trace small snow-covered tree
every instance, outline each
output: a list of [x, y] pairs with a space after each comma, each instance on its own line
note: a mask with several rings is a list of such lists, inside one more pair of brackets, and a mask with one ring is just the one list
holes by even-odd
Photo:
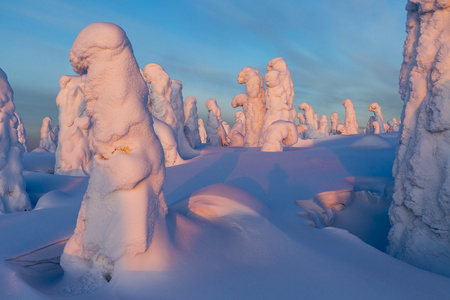
[[120, 260], [149, 250], [150, 256], [164, 251], [159, 249], [165, 245], [166, 233], [165, 217], [167, 209], [162, 186], [165, 179], [164, 156], [162, 148], [152, 126], [152, 120], [147, 107], [149, 89], [141, 74], [133, 53], [131, 45], [124, 31], [119, 26], [109, 23], [92, 23], [82, 30], [77, 37], [70, 52], [70, 60], [75, 72], [84, 76], [84, 87], [83, 91], [86, 102], [86, 111], [92, 122], [92, 138], [90, 146], [93, 154], [93, 162], [87, 190], [82, 202], [74, 234], [69, 240], [61, 257], [61, 264], [68, 278], [83, 278], [78, 283], [82, 285], [94, 285], [108, 282], [113, 275], [115, 266]]
[[339, 123], [338, 116], [339, 115], [335, 112], [333, 112], [330, 117], [331, 127], [330, 135], [336, 135], [337, 133], [337, 127]]
[[20, 142], [23, 147], [25, 152], [28, 152], [28, 147], [27, 143], [28, 141], [26, 132], [22, 119], [18, 113], [16, 111], [14, 114], [17, 119], [18, 123], [17, 128], [18, 137], [18, 141]]
[[56, 99], [56, 103], [59, 110], [59, 134], [58, 145], [55, 156], [55, 174], [75, 176], [88, 176], [92, 157], [89, 147], [89, 142], [92, 129], [90, 117], [86, 114], [86, 103], [81, 87], [81, 76], [73, 76], [63, 75], [60, 80], [59, 83], [61, 89]]
[[243, 112], [238, 110], [235, 114], [235, 124], [230, 130], [230, 132], [228, 136], [228, 140], [230, 141], [230, 147], [244, 147], [245, 143], [244, 136], [245, 138], [245, 116]]
[[261, 148], [261, 152], [279, 152], [283, 151], [282, 143], [287, 146], [291, 146], [298, 141], [298, 133], [296, 125], [293, 122], [280, 120], [275, 122], [264, 132], [263, 139], [263, 144]]
[[52, 153], [56, 152], [57, 145], [56, 142], [56, 138], [54, 133], [52, 129], [52, 122], [51, 118], [47, 117], [45, 117], [42, 122], [42, 124], [40, 132], [40, 142], [39, 147], [43, 148]]
[[204, 124], [203, 120], [200, 118], [198, 119], [199, 135], [201, 139], [201, 143], [207, 144], [207, 133]]
[[7, 75], [0, 67], [0, 159], [0, 214], [30, 210], [31, 206], [29, 198], [25, 190], [25, 181], [22, 172], [23, 168], [21, 160], [24, 151], [22, 146], [18, 140], [18, 136], [17, 129], [18, 121], [15, 115], [15, 107], [13, 101], [13, 91], [8, 81]]
[[258, 70], [247, 66], [242, 69], [238, 76], [238, 83], [246, 85], [246, 94], [239, 94], [240, 96], [236, 98], [236, 95], [233, 100], [232, 105], [235, 108], [239, 106], [243, 107], [245, 118], [245, 147], [256, 147], [261, 146], [261, 130], [264, 116], [266, 111], [265, 102], [264, 80]]
[[345, 120], [344, 124], [345, 128], [345, 134], [358, 134], [358, 125], [356, 120], [356, 116], [353, 104], [351, 100], [349, 99], [345, 99], [342, 103], [342, 104], [345, 108]]
[[197, 110], [197, 99], [192, 96], [188, 96], [185, 100], [184, 112], [185, 118], [184, 130], [186, 137], [192, 148], [201, 144], [202, 142], [199, 133], [198, 117]]
[[319, 120], [319, 126], [318, 131], [324, 136], [328, 136], [329, 134], [329, 128], [328, 121], [326, 115], [322, 115]]
[[379, 104], [374, 102], [369, 105], [369, 111], [370, 111], [374, 113], [375, 121], [378, 125], [379, 126], [375, 126], [379, 128], [379, 133], [384, 133], [386, 132], [385, 127], [385, 125], [381, 110]]
[[450, 6], [448, 1], [428, 0], [409, 1], [406, 7], [407, 13], [406, 29], [407, 37], [404, 45], [403, 62], [400, 74], [400, 94], [404, 103], [402, 115], [402, 121], [393, 171], [395, 182], [393, 198], [389, 212], [392, 227], [389, 233], [388, 253], [411, 264], [450, 277], [450, 125], [450, 38]]
[[216, 99], [211, 98], [206, 101], [205, 105], [208, 110], [208, 122], [206, 130], [207, 134], [207, 144], [215, 146], [227, 146], [228, 144], [226, 137], [226, 133], [224, 128], [222, 122], [221, 112], [219, 107], [217, 104]]

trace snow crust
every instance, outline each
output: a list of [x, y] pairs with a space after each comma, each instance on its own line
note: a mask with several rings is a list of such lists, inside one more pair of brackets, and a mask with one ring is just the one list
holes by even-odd
[[[86, 103], [86, 111], [93, 124], [90, 148], [94, 157], [88, 187], [79, 212], [76, 229], [68, 242], [61, 257], [61, 265], [65, 272], [65, 278], [70, 281], [69, 290], [73, 292], [89, 289], [110, 280], [114, 274], [114, 267], [121, 259], [147, 251], [150, 245], [156, 248], [164, 234], [164, 217], [167, 211], [162, 185], [165, 178], [163, 151], [152, 125], [152, 119], [147, 108], [149, 89], [141, 74], [133, 54], [131, 45], [125, 33], [119, 26], [109, 23], [92, 23], [82, 30], [77, 37], [70, 52], [70, 58], [74, 71], [83, 77], [84, 86], [83, 91]], [[79, 278], [76, 285], [69, 280]]]
[[24, 149], [18, 139], [18, 131], [17, 133], [18, 120], [15, 115], [15, 107], [13, 101], [13, 96], [14, 92], [9, 83], [6, 73], [0, 67], [0, 159], [0, 215], [7, 213], [24, 211], [32, 209], [26, 190], [25, 182], [22, 173], [23, 168], [21, 160]]
[[56, 99], [56, 103], [59, 110], [59, 134], [58, 145], [55, 156], [55, 166], [54, 170], [55, 174], [74, 176], [84, 176], [89, 175], [92, 158], [92, 154], [89, 148], [89, 143], [92, 131], [92, 127], [90, 118], [86, 112], [86, 102], [81, 88], [82, 82], [81, 76], [75, 76], [63, 75], [60, 80], [59, 83], [61, 89]]
[[417, 0], [408, 2], [406, 27], [407, 37], [404, 45], [403, 60], [399, 84], [401, 97], [404, 102], [396, 158], [393, 169], [395, 184], [394, 201], [391, 206], [389, 214], [392, 225], [389, 235], [390, 244], [387, 251], [396, 257], [421, 268], [445, 275], [450, 277], [450, 155], [449, 150], [450, 118], [450, 62], [449, 58], [450, 44], [450, 11], [450, 1]]

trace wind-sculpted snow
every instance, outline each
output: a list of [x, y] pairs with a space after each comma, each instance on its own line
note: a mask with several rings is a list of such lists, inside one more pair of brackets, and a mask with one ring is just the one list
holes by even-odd
[[345, 123], [344, 121], [345, 133], [343, 134], [358, 134], [358, 125], [356, 120], [356, 116], [353, 104], [351, 100], [349, 99], [345, 99], [342, 103], [342, 104], [345, 108]]
[[226, 132], [223, 126], [222, 122], [221, 112], [219, 107], [217, 104], [216, 99], [211, 98], [206, 101], [205, 105], [208, 110], [208, 122], [206, 130], [207, 136], [207, 144], [215, 146], [227, 146], [228, 144], [226, 137]]
[[[68, 242], [61, 257], [61, 263], [70, 286], [74, 284], [72, 291], [85, 290], [110, 280], [113, 275], [115, 266], [121, 259], [133, 256], [139, 253], [158, 251], [165, 239], [165, 217], [167, 209], [163, 192], [161, 187], [165, 178], [164, 157], [161, 145], [153, 130], [152, 119], [147, 108], [149, 89], [141, 74], [133, 54], [131, 45], [125, 33], [119, 26], [109, 23], [92, 23], [82, 30], [77, 37], [70, 52], [70, 60], [75, 72], [84, 76], [84, 86], [83, 91], [86, 103], [86, 113], [91, 119], [93, 126], [90, 148], [93, 154], [93, 162], [87, 190], [82, 202], [74, 234]], [[76, 283], [70, 280], [81, 277]]]
[[86, 112], [86, 104], [81, 87], [82, 81], [81, 76], [73, 76], [63, 75], [60, 80], [59, 83], [61, 89], [56, 99], [56, 103], [59, 110], [59, 122], [60, 126], [58, 145], [55, 156], [55, 166], [54, 173], [60, 175], [83, 176], [89, 175], [92, 156], [89, 146], [92, 128], [90, 119]]
[[24, 149], [18, 139], [18, 131], [17, 133], [18, 120], [15, 115], [15, 107], [13, 101], [13, 91], [9, 83], [6, 73], [0, 67], [0, 154], [0, 214], [30, 210], [31, 206], [29, 198], [26, 192], [25, 182], [22, 173], [23, 168], [21, 160]]
[[238, 83], [246, 85], [246, 94], [238, 94], [233, 98], [232, 105], [235, 108], [242, 105], [245, 116], [245, 147], [256, 147], [261, 146], [261, 130], [263, 123], [263, 118], [266, 112], [265, 101], [264, 81], [258, 70], [247, 66], [242, 69], [238, 76]]
[[369, 106], [369, 111], [373, 112], [374, 114], [375, 120], [373, 121], [377, 123], [376, 127], [379, 128], [378, 132], [376, 132], [377, 134], [386, 132], [385, 127], [385, 125], [381, 110], [381, 109], [378, 103], [371, 103]]
[[279, 152], [283, 151], [283, 146], [280, 144], [282, 143], [286, 146], [291, 146], [298, 142], [298, 135], [297, 126], [293, 122], [285, 121], [276, 121], [264, 132], [263, 137], [263, 142], [261, 150], [263, 152]]
[[42, 124], [40, 132], [40, 142], [39, 147], [43, 148], [52, 153], [56, 152], [57, 144], [55, 134], [53, 130], [52, 129], [52, 122], [51, 118], [47, 117], [45, 117], [42, 122]]
[[264, 136], [269, 127], [274, 123], [278, 121], [283, 121], [295, 123], [295, 119], [296, 115], [293, 103], [289, 102], [290, 90], [286, 91], [286, 87], [285, 85], [288, 77], [286, 71], [279, 71], [275, 69], [271, 69], [265, 74], [266, 88], [265, 96], [266, 108], [266, 113], [263, 118], [262, 135]]
[[184, 113], [185, 117], [184, 132], [189, 143], [192, 148], [201, 144], [202, 142], [199, 132], [199, 127], [198, 123], [199, 121], [197, 111], [197, 99], [192, 96], [188, 96], [185, 100]]
[[394, 201], [391, 206], [389, 213], [392, 225], [389, 235], [390, 244], [387, 250], [390, 254], [414, 265], [450, 277], [450, 151], [450, 142], [449, 138], [450, 130], [450, 38], [450, 1], [422, 0], [408, 1], [406, 26], [407, 36], [404, 47], [402, 68], [400, 74], [400, 93], [404, 102], [396, 158], [393, 170], [395, 181]]

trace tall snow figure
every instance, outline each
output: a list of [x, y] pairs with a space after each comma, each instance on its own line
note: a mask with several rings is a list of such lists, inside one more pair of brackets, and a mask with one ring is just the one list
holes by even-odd
[[83, 93], [81, 89], [81, 76], [73, 76], [63, 75], [60, 80], [59, 83], [61, 89], [56, 99], [56, 103], [59, 110], [59, 122], [60, 126], [58, 145], [55, 156], [55, 174], [75, 176], [88, 176], [92, 157], [89, 147], [89, 142], [92, 130], [91, 121], [86, 112], [86, 104]]
[[184, 112], [185, 118], [184, 130], [186, 137], [192, 148], [201, 144], [202, 142], [199, 133], [199, 129], [197, 109], [197, 99], [192, 96], [188, 96], [185, 100]]
[[353, 104], [351, 100], [349, 99], [345, 99], [342, 103], [342, 104], [345, 108], [345, 124], [344, 122], [345, 130], [345, 134], [358, 134], [358, 125], [356, 120], [356, 116]]
[[208, 110], [208, 122], [206, 130], [207, 132], [207, 144], [215, 146], [228, 146], [228, 143], [226, 139], [226, 133], [222, 123], [221, 111], [217, 104], [216, 99], [211, 98], [206, 101], [205, 105]]
[[266, 112], [265, 101], [264, 81], [258, 70], [251, 67], [244, 67], [238, 75], [238, 83], [246, 85], [246, 97], [241, 96], [233, 98], [232, 106], [235, 108], [242, 105], [245, 115], [245, 147], [256, 147], [261, 146], [261, 129], [263, 122], [263, 118]]
[[40, 143], [39, 147], [43, 148], [53, 153], [55, 152], [57, 147], [55, 134], [52, 130], [52, 122], [51, 118], [47, 117], [45, 117], [42, 122], [42, 124], [40, 132]]
[[384, 133], [386, 132], [385, 127], [385, 125], [381, 110], [379, 104], [374, 102], [369, 105], [369, 111], [373, 112], [374, 113], [375, 121], [376, 122], [378, 123], [380, 129], [380, 133]]
[[0, 154], [0, 215], [4, 213], [25, 211], [31, 209], [29, 198], [25, 191], [25, 181], [22, 172], [23, 169], [21, 161], [23, 154], [23, 148], [18, 139], [17, 127], [18, 123], [14, 112], [15, 108], [13, 101], [13, 91], [8, 81], [7, 76], [0, 67]]
[[70, 58], [74, 71], [83, 77], [87, 113], [93, 124], [91, 147], [93, 155], [93, 163], [88, 187], [81, 206], [74, 235], [69, 240], [61, 257], [61, 264], [68, 278], [84, 277], [80, 282], [99, 284], [110, 280], [117, 262], [124, 258], [130, 257], [148, 250], [152, 253], [164, 243], [166, 235], [165, 226], [165, 218], [167, 207], [162, 189], [165, 174], [163, 150], [153, 130], [152, 119], [147, 108], [149, 89], [141, 75], [130, 43], [125, 33], [119, 26], [108, 23], [92, 23], [82, 30], [76, 39], [70, 52]]
[[395, 177], [394, 200], [391, 205], [389, 213], [392, 226], [389, 235], [388, 253], [414, 265], [450, 277], [450, 120], [450, 5], [449, 1], [417, 0], [407, 4], [407, 37], [404, 45], [403, 60], [399, 83], [401, 96], [404, 102], [401, 128], [393, 171]]
[[293, 103], [294, 93], [294, 87], [291, 76], [290, 71], [286, 63], [282, 57], [273, 58], [268, 64], [267, 67], [267, 71], [275, 70], [279, 72], [280, 81], [284, 89], [286, 94], [287, 100], [286, 104], [288, 105], [289, 113], [290, 113], [288, 121], [295, 123], [296, 113], [295, 108]]
[[17, 128], [18, 137], [18, 141], [20, 142], [23, 147], [25, 152], [28, 152], [27, 140], [28, 141], [25, 128], [21, 117], [20, 116], [16, 111], [14, 114], [17, 119], [18, 123]]

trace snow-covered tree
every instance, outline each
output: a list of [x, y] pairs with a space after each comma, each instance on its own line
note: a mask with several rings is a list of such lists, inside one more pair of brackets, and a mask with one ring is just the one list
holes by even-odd
[[395, 179], [393, 200], [389, 212], [392, 227], [389, 233], [389, 245], [387, 251], [394, 256], [418, 267], [450, 277], [450, 113], [450, 25], [450, 1], [426, 0], [409, 1], [406, 7], [407, 13], [406, 29], [407, 37], [404, 45], [403, 62], [400, 74], [400, 91], [403, 102], [402, 122], [393, 172]]
[[18, 121], [15, 115], [15, 107], [13, 101], [13, 91], [8, 81], [7, 75], [0, 67], [0, 159], [0, 215], [4, 213], [16, 212], [30, 210], [31, 206], [29, 198], [25, 190], [25, 181], [22, 172], [23, 168], [21, 160], [24, 151], [22, 146], [18, 140], [18, 136], [17, 129]]
[[226, 133], [224, 128], [222, 122], [221, 112], [219, 107], [217, 104], [216, 99], [211, 98], [206, 101], [205, 105], [208, 110], [208, 122], [206, 130], [207, 134], [207, 144], [215, 146], [228, 146], [228, 143], [226, 139]]
[[401, 122], [397, 120], [395, 119], [397, 118], [393, 118], [387, 122], [389, 129], [388, 128], [387, 132], [397, 132], [399, 131]]
[[59, 134], [58, 145], [55, 156], [55, 174], [78, 176], [84, 176], [89, 174], [92, 156], [89, 147], [89, 142], [92, 130], [91, 121], [86, 112], [86, 104], [83, 93], [81, 90], [81, 76], [73, 76], [63, 75], [60, 80], [59, 83], [61, 89], [56, 99], [56, 103], [59, 110]]
[[23, 147], [25, 152], [28, 152], [28, 147], [27, 143], [28, 141], [26, 132], [22, 119], [18, 113], [16, 111], [14, 114], [17, 119], [18, 123], [17, 128], [18, 137], [18, 141], [20, 142]]
[[237, 83], [245, 84], [246, 88], [246, 97], [240, 96], [238, 98], [234, 97], [232, 104], [233, 107], [242, 106], [245, 114], [245, 147], [256, 147], [261, 146], [261, 129], [263, 122], [263, 118], [266, 112], [264, 90], [264, 81], [259, 71], [251, 67], [244, 67], [238, 75]]
[[287, 146], [291, 146], [298, 141], [298, 133], [296, 125], [293, 122], [280, 120], [275, 122], [264, 132], [263, 139], [263, 143], [261, 149], [262, 152], [279, 152], [283, 151], [283, 147], [281, 143]]
[[42, 122], [42, 124], [40, 132], [40, 142], [39, 147], [43, 148], [52, 153], [56, 152], [57, 145], [56, 140], [56, 138], [53, 130], [52, 129], [52, 122], [51, 118], [47, 117], [45, 117]]
[[201, 143], [207, 144], [207, 134], [203, 120], [200, 118], [198, 119], [199, 135], [201, 139]]
[[330, 135], [336, 135], [337, 133], [337, 127], [339, 123], [338, 116], [339, 115], [335, 112], [333, 112], [330, 117], [331, 127]]
[[198, 117], [197, 110], [197, 99], [192, 96], [188, 96], [185, 100], [184, 112], [185, 118], [184, 130], [186, 137], [192, 148], [201, 144], [202, 142], [199, 133]]
[[386, 132], [385, 127], [385, 125], [381, 110], [379, 104], [374, 102], [369, 105], [369, 111], [373, 112], [374, 113], [375, 121], [376, 122], [378, 123], [378, 126], [375, 126], [379, 128], [379, 133], [384, 133]]
[[245, 116], [243, 112], [238, 110], [235, 114], [235, 124], [230, 130], [228, 137], [227, 137], [229, 141], [230, 147], [244, 147], [245, 143], [244, 136], [245, 138]]
[[318, 131], [324, 136], [329, 136], [329, 128], [328, 121], [326, 115], [322, 115], [319, 120], [319, 126]]
[[345, 108], [345, 120], [344, 124], [345, 130], [345, 134], [358, 134], [358, 125], [356, 120], [356, 116], [353, 104], [351, 100], [349, 99], [345, 99], [342, 103], [342, 104]]
[[162, 147], [153, 129], [151, 117], [147, 108], [149, 89], [141, 74], [133, 53], [131, 45], [125, 33], [119, 26], [109, 23], [92, 23], [82, 30], [77, 37], [70, 52], [70, 60], [75, 72], [84, 76], [84, 93], [86, 104], [86, 111], [92, 122], [92, 138], [90, 146], [93, 154], [93, 162], [87, 190], [82, 202], [74, 234], [69, 240], [61, 257], [61, 264], [68, 278], [84, 278], [76, 282], [82, 285], [95, 285], [109, 281], [113, 275], [116, 263], [125, 258], [148, 251], [151, 256], [159, 252], [158, 248], [165, 247], [166, 230], [165, 219], [167, 208], [162, 187], [165, 178], [164, 159]]

